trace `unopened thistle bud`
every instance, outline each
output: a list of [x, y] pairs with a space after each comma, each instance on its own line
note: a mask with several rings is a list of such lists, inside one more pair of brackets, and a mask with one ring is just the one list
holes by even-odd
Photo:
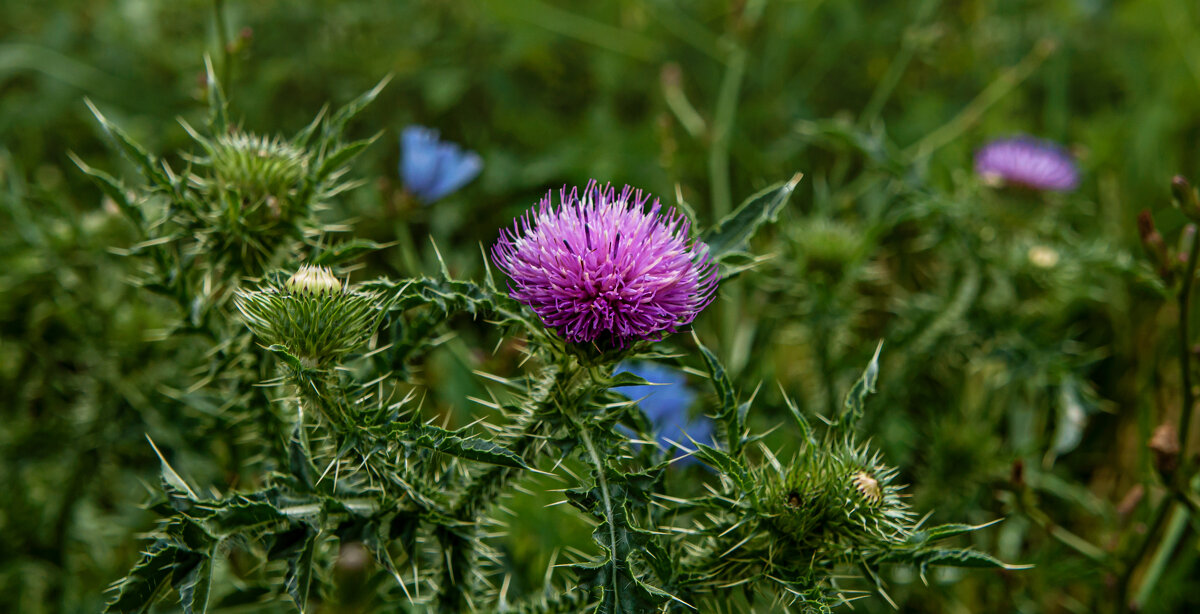
[[1185, 215], [1194, 221], [1200, 221], [1200, 196], [1198, 196], [1196, 191], [1182, 175], [1176, 175], [1172, 180], [1171, 188], [1174, 199]]
[[1179, 463], [1180, 449], [1177, 431], [1172, 423], [1161, 423], [1154, 431], [1146, 446], [1154, 453], [1154, 465], [1161, 474], [1169, 477], [1178, 467]]
[[780, 536], [803, 549], [816, 549], [831, 541], [865, 544], [893, 543], [905, 539], [911, 530], [911, 513], [899, 494], [902, 487], [893, 484], [897, 471], [881, 464], [878, 456], [869, 453], [865, 447], [855, 447], [847, 442], [835, 442], [826, 450], [810, 449], [780, 473], [769, 471], [761, 478], [763, 489], [758, 498], [769, 523]]
[[1187, 224], [1180, 234], [1179, 241], [1179, 250], [1177, 254], [1177, 260], [1182, 265], [1188, 265], [1188, 260], [1197, 237], [1197, 226], [1194, 224]]
[[238, 132], [233, 132], [202, 143], [209, 155], [206, 161], [211, 166], [214, 177], [209, 187], [220, 192], [219, 204], [233, 206], [249, 224], [270, 224], [291, 219], [295, 214], [306, 212], [309, 203], [304, 202], [304, 181], [308, 172], [309, 161], [308, 154], [283, 140]]
[[1170, 277], [1171, 268], [1167, 248], [1163, 239], [1156, 228], [1149, 210], [1142, 210], [1138, 215], [1138, 230], [1140, 239], [1153, 265], [1162, 277], [1166, 279]]
[[239, 291], [235, 299], [235, 304], [249, 327], [264, 343], [281, 346], [311, 369], [325, 367], [360, 346], [370, 338], [382, 314], [377, 295], [352, 290], [344, 286], [327, 268], [305, 266], [285, 281], [272, 283], [254, 291]]

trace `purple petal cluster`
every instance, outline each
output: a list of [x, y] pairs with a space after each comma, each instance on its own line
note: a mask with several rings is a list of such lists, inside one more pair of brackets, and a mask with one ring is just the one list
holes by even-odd
[[[714, 446], [712, 421], [706, 417], [689, 418], [689, 410], [697, 395], [686, 384], [686, 375], [678, 370], [654, 362], [636, 362], [620, 364], [615, 372], [631, 372], [656, 385], [614, 387], [614, 391], [632, 400], [637, 400], [638, 404], [654, 427], [657, 440], [664, 449], [676, 449], [674, 457], [679, 457], [686, 451], [695, 450], [690, 440]], [[683, 463], [693, 462], [696, 458], [689, 456]], [[681, 445], [684, 449], [676, 448], [672, 442]]]
[[441, 141], [436, 130], [414, 125], [405, 128], [401, 136], [401, 155], [400, 172], [406, 189], [428, 204], [432, 203], [457, 190], [476, 177], [482, 169], [482, 160], [476, 152], [462, 150], [457, 144]]
[[1074, 159], [1062, 148], [1056, 144], [1024, 136], [992, 141], [976, 152], [975, 159], [975, 171], [988, 182], [1019, 185], [1037, 190], [1056, 191], [1070, 191], [1078, 185], [1079, 175]]
[[510, 296], [532, 308], [542, 321], [569, 341], [622, 347], [639, 340], [656, 340], [690, 322], [712, 301], [717, 283], [717, 265], [709, 259], [707, 247], [689, 239], [690, 222], [673, 208], [663, 212], [661, 202], [626, 185], [619, 193], [610, 185], [601, 186], [593, 179], [583, 190], [562, 188], [557, 206], [553, 204], [552, 191], [501, 235], [491, 252], [494, 261], [511, 279]]

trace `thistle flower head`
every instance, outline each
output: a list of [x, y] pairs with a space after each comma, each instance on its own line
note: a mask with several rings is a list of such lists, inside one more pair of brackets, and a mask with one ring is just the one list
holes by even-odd
[[573, 343], [601, 343], [619, 348], [642, 339], [656, 340], [690, 322], [712, 301], [717, 283], [717, 268], [704, 245], [689, 240], [689, 220], [673, 209], [663, 212], [661, 202], [626, 185], [619, 193], [610, 185], [600, 186], [593, 180], [582, 190], [562, 188], [557, 206], [553, 204], [552, 192], [502, 234], [492, 250], [493, 261], [511, 278], [510, 293], [514, 299], [531, 307], [544, 323]]
[[476, 177], [482, 169], [482, 160], [476, 152], [462, 150], [457, 144], [440, 141], [438, 131], [416, 125], [405, 127], [401, 137], [401, 155], [400, 172], [406, 189], [428, 204], [438, 200], [462, 187]]
[[[628, 386], [616, 387], [612, 390], [631, 400], [636, 400], [639, 406], [653, 425], [657, 439], [664, 449], [670, 449], [679, 444], [689, 451], [693, 450], [690, 439], [712, 445], [713, 424], [707, 417], [690, 418], [689, 411], [697, 395], [686, 384], [686, 376], [680, 371], [653, 362], [635, 362], [620, 364], [615, 372], [629, 372], [639, 376], [654, 385]], [[681, 461], [685, 463], [698, 462], [690, 456]], [[684, 454], [684, 449], [676, 449], [675, 458]]]
[[1036, 190], [1055, 191], [1069, 191], [1074, 189], [1079, 182], [1078, 170], [1072, 157], [1061, 147], [1053, 143], [1022, 136], [992, 141], [979, 150], [975, 156], [975, 170], [986, 182], [996, 184], [1015, 184]]

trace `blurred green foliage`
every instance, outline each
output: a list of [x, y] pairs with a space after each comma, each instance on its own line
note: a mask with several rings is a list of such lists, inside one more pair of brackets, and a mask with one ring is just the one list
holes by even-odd
[[[1033, 571], [932, 574], [928, 586], [902, 571], [885, 581], [902, 611], [1116, 612], [1149, 570], [1136, 554], [1164, 494], [1145, 444], [1157, 424], [1179, 418], [1175, 312], [1137, 245], [1135, 212], [1149, 207], [1169, 244], [1185, 221], [1169, 204], [1169, 176], [1200, 172], [1200, 8], [1182, 0], [1117, 3], [1099, 0], [920, 2], [911, 3], [651, 0], [646, 2], [576, 3], [523, 0], [380, 2], [110, 1], [0, 4], [0, 425], [0, 610], [31, 613], [97, 611], [105, 589], [132, 566], [152, 519], [138, 504], [150, 498], [160, 465], [143, 437], [147, 432], [197, 484], [224, 488], [255, 479], [257, 464], [218, 400], [206, 407], [180, 399], [203, 375], [205, 340], [164, 335], [186, 316], [177, 305], [129, 284], [138, 274], [114, 249], [130, 247], [135, 233], [67, 155], [124, 178], [134, 170], [109, 147], [82, 99], [87, 98], [152, 152], [189, 150], [191, 139], [176, 118], [199, 126], [207, 112], [203, 56], [210, 54], [226, 85], [233, 120], [261, 134], [294, 134], [326, 103], [349, 100], [390, 73], [394, 80], [349, 128], [356, 137], [385, 134], [356, 161], [351, 177], [365, 180], [322, 215], [357, 236], [400, 245], [367, 256], [363, 275], [409, 276], [437, 270], [430, 234], [455, 275], [481, 277], [479, 248], [548, 189], [596, 178], [640, 186], [674, 203], [677, 192], [703, 220], [716, 219], [742, 197], [801, 170], [807, 175], [777, 223], [754, 241], [761, 258], [696, 323], [745, 395], [756, 388], [778, 408], [784, 391], [807, 412], [828, 413], [884, 338], [880, 395], [869, 403], [865, 429], [909, 484], [914, 509], [935, 509], [933, 520], [1007, 521], [973, 535], [974, 545]], [[487, 393], [473, 372], [502, 370], [516, 360], [510, 347], [481, 353], [479, 325], [451, 322], [443, 342], [418, 361], [411, 376], [429, 414], [465, 425]], [[1028, 132], [1065, 143], [1078, 158], [1085, 180], [1073, 194], [1048, 195], [984, 188], [971, 173], [971, 153], [989, 137]], [[403, 197], [397, 174], [399, 130], [409, 122], [432, 126], [485, 159], [483, 177], [435, 206], [423, 208]], [[500, 544], [517, 590], [537, 590], [554, 543], [591, 549], [586, 527], [534, 481], [531, 496], [514, 498], [511, 536]], [[1144, 611], [1186, 611], [1200, 606], [1194, 517]], [[767, 440], [775, 449], [794, 447], [796, 434], [783, 427]], [[750, 414], [759, 427], [781, 424], [784, 415]], [[886, 602], [866, 600], [858, 608], [885, 611]], [[665, 348], [689, 349], [682, 335]]]

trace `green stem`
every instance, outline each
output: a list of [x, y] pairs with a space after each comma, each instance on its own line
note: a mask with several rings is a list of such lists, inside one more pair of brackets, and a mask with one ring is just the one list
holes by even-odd
[[1200, 256], [1200, 237], [1194, 237], [1192, 243], [1179, 297], [1180, 313], [1179, 356], [1181, 372], [1182, 396], [1180, 427], [1178, 432], [1180, 457], [1186, 464], [1189, 433], [1195, 400], [1191, 378], [1190, 316], [1191, 306], [1191, 296], [1197, 269], [1197, 261]]
[[[737, 46], [731, 53], [718, 96], [712, 129], [713, 141], [710, 149], [708, 162], [711, 185], [711, 209], [714, 221], [722, 219], [732, 211], [732, 200], [730, 182], [730, 148], [739, 95], [747, 58], [746, 50]], [[720, 306], [719, 318], [723, 352], [733, 370], [738, 370], [739, 366], [732, 358], [732, 348], [739, 320], [743, 293], [741, 284], [735, 280], [724, 284], [722, 291], [725, 299]]]
[[910, 159], [926, 157], [957, 138], [971, 126], [977, 122], [986, 110], [1004, 97], [1034, 72], [1038, 66], [1054, 52], [1055, 44], [1048, 38], [1037, 43], [1032, 51], [1016, 65], [1006, 70], [969, 103], [960, 113], [916, 143], [904, 150], [905, 157]]
[[1166, 531], [1157, 551], [1152, 559], [1134, 599], [1128, 606], [1131, 611], [1141, 611], [1159, 581], [1187, 526], [1188, 514], [1184, 506], [1174, 505]]
[[222, 86], [225, 90], [227, 95], [231, 88], [230, 78], [231, 70], [231, 58], [229, 40], [224, 8], [224, 0], [214, 0], [213, 4], [214, 22], [221, 56], [220, 79]]
[[748, 54], [742, 47], [736, 47], [730, 56], [717, 98], [713, 126], [713, 142], [709, 153], [708, 162], [711, 185], [711, 203], [714, 219], [721, 219], [732, 210], [729, 161], [731, 140], [741, 86]]
[[1105, 551], [1072, 532], [1055, 523], [1052, 519], [1041, 510], [1034, 506], [1026, 510], [1029, 517], [1052, 537], [1067, 546], [1105, 568], [1109, 567], [1111, 563], [1110, 557]]
[[[613, 519], [613, 509], [607, 483], [603, 464], [592, 441], [586, 426], [581, 425], [580, 434], [586, 449], [596, 469], [598, 485], [601, 491], [602, 502], [605, 507], [605, 517], [607, 521], [609, 530], [611, 551], [610, 556], [613, 560], [613, 565], [616, 566], [617, 548], [617, 540], [615, 527]], [[618, 584], [618, 574], [612, 573], [613, 595], [620, 595], [620, 588]]]
[[923, 23], [940, 3], [936, 1], [922, 3], [918, 9], [912, 26], [904, 33], [901, 48], [889, 65], [887, 71], [874, 90], [870, 99], [859, 118], [859, 127], [866, 127], [878, 117], [915, 54], [918, 38], [915, 33], [917, 25]]

